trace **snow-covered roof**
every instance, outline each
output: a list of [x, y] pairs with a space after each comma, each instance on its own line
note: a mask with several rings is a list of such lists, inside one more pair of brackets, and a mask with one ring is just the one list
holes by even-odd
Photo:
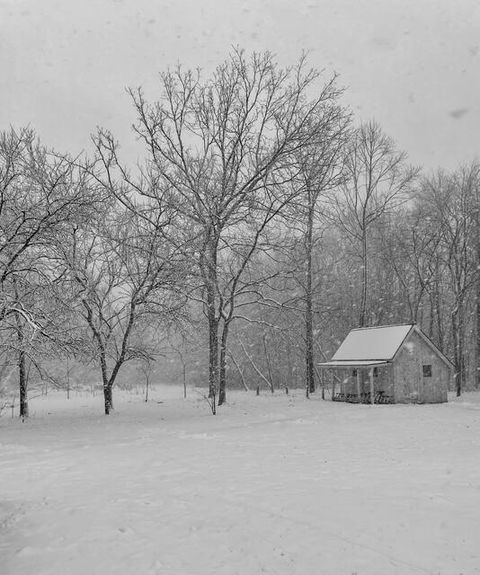
[[347, 336], [332, 358], [331, 362], [346, 361], [391, 361], [409, 333], [413, 328], [412, 324], [405, 325], [383, 326], [367, 328], [360, 328], [352, 330]]
[[353, 368], [360, 367], [367, 367], [378, 366], [387, 364], [387, 361], [365, 361], [359, 360], [335, 361], [331, 361], [317, 364], [321, 367], [349, 367]]
[[319, 364], [320, 367], [344, 367], [355, 368], [368, 367], [382, 364], [392, 361], [404, 342], [411, 332], [417, 333], [424, 341], [450, 369], [454, 367], [452, 363], [415, 324], [404, 324], [402, 325], [395, 325], [353, 329], [347, 336], [329, 362]]

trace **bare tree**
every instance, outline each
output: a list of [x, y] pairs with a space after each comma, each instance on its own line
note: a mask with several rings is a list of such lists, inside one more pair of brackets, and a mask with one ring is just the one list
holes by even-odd
[[377, 256], [377, 266], [376, 273], [380, 275], [382, 269], [388, 275], [383, 283], [377, 288], [383, 292], [386, 305], [395, 306], [399, 313], [396, 321], [409, 321], [413, 323], [423, 323], [423, 316], [428, 312], [428, 333], [441, 348], [443, 344], [441, 334], [441, 322], [436, 325], [438, 309], [437, 301], [439, 296], [437, 279], [441, 238], [441, 228], [435, 223], [429, 203], [421, 201], [421, 194], [409, 205], [385, 218], [382, 225], [378, 227], [374, 245]]
[[463, 178], [468, 189], [471, 200], [471, 216], [473, 220], [471, 243], [471, 248], [475, 263], [474, 287], [475, 291], [474, 300], [475, 298], [475, 349], [474, 353], [475, 359], [475, 388], [480, 390], [480, 162], [477, 160], [469, 166], [465, 166], [462, 170], [463, 174]]
[[[261, 221], [268, 222], [285, 201], [283, 195], [295, 174], [294, 155], [311, 141], [323, 108], [336, 103], [334, 79], [329, 80], [315, 93], [314, 88], [319, 76], [318, 72], [307, 69], [304, 57], [292, 68], [280, 68], [269, 53], [247, 56], [240, 50], [234, 50], [226, 62], [217, 67], [211, 78], [204, 80], [199, 72], [184, 71], [180, 68], [161, 75], [161, 100], [149, 104], [141, 90], [131, 92], [138, 115], [137, 132], [150, 150], [151, 168], [163, 190], [168, 189], [171, 202], [176, 205], [198, 239], [198, 249], [195, 255], [205, 313], [209, 328], [209, 385], [211, 393], [217, 393], [219, 385], [219, 367], [226, 356], [225, 347], [229, 322], [235, 302], [233, 285], [243, 273], [249, 258], [256, 250], [255, 238], [263, 233]], [[242, 234], [244, 222], [259, 221], [243, 257], [229, 279], [228, 311], [223, 306], [219, 272], [223, 267], [222, 254], [227, 236]], [[223, 321], [223, 343], [219, 342], [219, 328]]]
[[460, 396], [466, 382], [466, 338], [468, 303], [469, 296], [478, 281], [476, 246], [477, 240], [476, 233], [478, 194], [476, 186], [477, 172], [469, 167], [463, 167], [450, 175], [440, 171], [424, 181], [422, 200], [428, 203], [433, 219], [441, 234], [441, 241], [439, 252], [449, 285], [451, 296], [450, 317], [453, 345], [453, 353], [456, 376], [456, 393]]
[[20, 416], [28, 417], [27, 374], [27, 361], [33, 360], [43, 346], [64, 344], [62, 320], [66, 309], [60, 305], [53, 310], [53, 305], [62, 301], [58, 297], [62, 278], [52, 255], [52, 246], [58, 233], [72, 220], [82, 218], [94, 203], [92, 191], [83, 172], [74, 167], [69, 158], [54, 154], [39, 143], [33, 131], [24, 129], [17, 132], [12, 130], [0, 134], [0, 332], [9, 333], [14, 337], [4, 337], [1, 352], [8, 354], [13, 353], [17, 356], [20, 394]]
[[145, 343], [152, 340], [148, 333], [152, 325], [174, 323], [180, 316], [184, 301], [178, 294], [179, 270], [173, 251], [162, 241], [161, 232], [169, 223], [168, 217], [155, 227], [113, 202], [89, 228], [72, 227], [61, 239], [58, 246], [78, 302], [78, 310], [90, 335], [86, 349], [92, 356], [99, 367], [103, 384], [105, 414], [109, 414], [113, 408], [113, 387], [119, 372], [124, 363], [131, 360], [146, 359], [156, 353]]
[[362, 268], [360, 313], [358, 321], [360, 326], [365, 326], [369, 320], [368, 292], [369, 288], [369, 232], [372, 225], [386, 213], [405, 201], [419, 170], [406, 165], [406, 154], [397, 150], [394, 141], [384, 134], [377, 122], [371, 121], [360, 126], [353, 134], [347, 152], [345, 164], [347, 177], [336, 202], [337, 220], [341, 227], [352, 241], [360, 244], [360, 256]]
[[325, 227], [325, 214], [330, 196], [344, 180], [344, 156], [350, 118], [345, 109], [338, 105], [323, 111], [323, 121], [318, 121], [316, 138], [313, 143], [298, 154], [299, 170], [298, 195], [295, 202], [294, 219], [299, 227], [303, 241], [304, 256], [299, 263], [303, 269], [301, 274], [298, 266], [296, 276], [304, 295], [305, 384], [307, 398], [315, 389], [314, 350], [314, 278], [313, 263], [314, 251], [319, 239], [316, 229], [322, 219]]

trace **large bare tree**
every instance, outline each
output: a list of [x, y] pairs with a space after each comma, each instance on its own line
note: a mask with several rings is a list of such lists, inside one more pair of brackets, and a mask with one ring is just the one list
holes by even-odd
[[[217, 394], [219, 386], [219, 330], [223, 321], [226, 328], [233, 312], [235, 288], [250, 258], [255, 252], [264, 228], [289, 200], [290, 185], [298, 170], [294, 159], [296, 154], [311, 143], [324, 119], [324, 111], [338, 104], [334, 77], [320, 84], [318, 72], [308, 68], [304, 56], [293, 67], [281, 68], [270, 53], [246, 55], [240, 50], [233, 50], [229, 58], [215, 70], [209, 78], [204, 78], [200, 72], [185, 71], [180, 67], [161, 75], [161, 89], [159, 99], [150, 103], [141, 89], [131, 92], [138, 115], [137, 132], [150, 151], [150, 169], [156, 176], [159, 190], [168, 191], [169, 201], [175, 205], [197, 239], [196, 263], [200, 284], [199, 288], [209, 329], [209, 385], [211, 394]], [[231, 236], [241, 235], [249, 228], [251, 236], [228, 281], [227, 310], [220, 280], [225, 252], [229, 254], [228, 261], [232, 262]], [[225, 340], [229, 327], [222, 332]]]

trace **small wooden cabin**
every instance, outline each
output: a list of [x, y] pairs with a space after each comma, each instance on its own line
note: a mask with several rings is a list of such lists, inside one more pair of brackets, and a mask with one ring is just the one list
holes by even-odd
[[322, 369], [335, 370], [337, 376], [332, 386], [332, 400], [345, 401], [360, 403], [435, 403], [446, 402], [453, 370], [453, 365], [420, 329], [417, 325], [408, 324], [354, 329], [347, 336], [330, 361], [319, 365]]

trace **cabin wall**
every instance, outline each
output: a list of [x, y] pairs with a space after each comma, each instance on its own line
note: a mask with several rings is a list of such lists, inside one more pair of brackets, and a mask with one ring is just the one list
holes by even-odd
[[[438, 356], [435, 352], [424, 340], [421, 336], [413, 331], [403, 344], [395, 359], [393, 368], [394, 388], [394, 396], [395, 402], [400, 403], [412, 402], [417, 403], [433, 403], [446, 402], [451, 370]], [[423, 370], [424, 365], [431, 365], [431, 377], [425, 377]]]

